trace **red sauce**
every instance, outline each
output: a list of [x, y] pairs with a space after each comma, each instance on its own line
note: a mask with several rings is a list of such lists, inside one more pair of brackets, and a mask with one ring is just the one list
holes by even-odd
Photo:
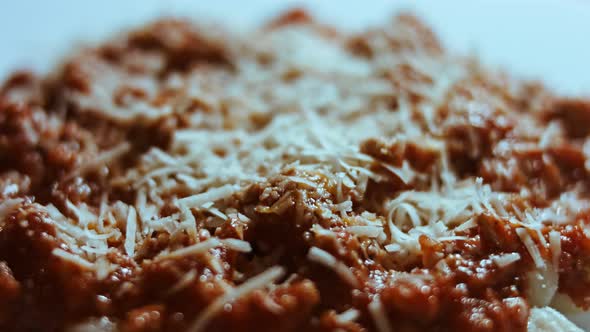
[[[475, 226], [459, 234], [467, 239], [436, 240], [425, 235], [419, 237], [420, 254], [410, 258], [384, 249], [347, 231], [349, 220], [338, 215], [327, 219], [314, 207], [337, 196], [335, 186], [324, 191], [279, 177], [249, 187], [233, 196], [230, 206], [251, 220], [247, 223], [232, 220], [220, 226], [203, 227], [197, 235], [202, 242], [210, 237], [245, 239], [252, 247], [250, 254], [215, 248], [204, 255], [159, 260], [155, 257], [164, 251], [193, 245], [195, 240], [186, 234], [174, 235], [155, 230], [137, 247], [134, 259], [116, 250], [104, 257], [118, 267], [102, 278], [73, 262], [57, 258], [52, 251], [68, 248], [41, 205], [52, 204], [64, 212], [69, 202], [98, 210], [103, 196], [131, 204], [137, 200], [135, 187], [112, 188], [107, 181], [142, 163], [141, 155], [153, 147], [169, 148], [174, 130], [186, 128], [189, 122], [180, 114], [163, 115], [155, 121], [145, 119], [123, 124], [72, 104], [65, 91], [91, 95], [94, 78], [84, 67], [85, 62], [102, 61], [127, 75], [147, 75], [163, 81], [174, 74], [217, 69], [231, 76], [236, 59], [226, 43], [206, 37], [184, 21], [164, 20], [70, 59], [55, 77], [43, 80], [29, 73], [15, 73], [0, 89], [0, 203], [12, 198], [23, 198], [17, 209], [0, 220], [0, 331], [61, 331], [94, 318], [106, 317], [124, 332], [185, 331], [215, 299], [273, 266], [282, 266], [287, 273], [280, 286], [256, 290], [227, 303], [207, 324], [207, 331], [373, 331], [378, 328], [368, 306], [373, 300], [381, 301], [386, 318], [396, 331], [525, 331], [530, 308], [526, 293], [526, 274], [536, 267], [510, 220], [484, 213], [474, 215]], [[411, 118], [425, 131], [434, 123], [441, 131], [429, 133], [445, 141], [451, 171], [461, 179], [479, 177], [494, 190], [509, 193], [516, 207], [545, 207], [576, 186], [586, 186], [588, 177], [582, 139], [589, 135], [586, 124], [590, 111], [587, 101], [555, 100], [547, 106], [542, 88], [532, 84], [519, 93], [475, 70], [450, 89], [432, 119], [414, 110]], [[384, 168], [380, 161], [399, 168], [407, 164], [420, 175], [438, 172], [440, 152], [418, 140], [398, 141], [373, 137], [360, 144], [359, 150], [376, 160], [371, 170], [387, 179], [381, 182], [370, 180], [364, 197], [344, 188], [352, 203], [352, 216], [370, 212], [384, 218], [383, 202], [406, 190], [423, 190], [432, 184], [420, 176], [407, 181]], [[589, 214], [583, 211], [566, 226], [545, 225], [540, 234], [548, 240], [550, 230], [560, 232], [559, 291], [568, 294], [579, 307], [589, 308], [590, 286], [590, 240], [584, 231]], [[368, 58], [375, 56], [368, 39], [379, 35], [392, 53], [419, 49], [433, 55], [443, 51], [431, 31], [413, 17], [404, 14], [393, 24], [412, 30], [414, 37], [395, 37], [376, 30], [343, 41], [354, 56]], [[433, 85], [433, 79], [405, 64], [378, 74], [407, 97], [415, 109], [426, 97], [404, 85], [409, 81]], [[153, 95], [131, 84], [118, 89], [111, 98], [114, 106], [125, 108], [131, 100], [162, 106], [186, 97], [171, 88]], [[562, 122], [566, 135], [548, 148], [539, 147], [540, 132], [521, 134], [516, 130], [523, 119], [545, 129], [550, 121]], [[309, 24], [325, 38], [341, 38], [332, 28], [316, 25], [304, 11], [295, 10], [270, 23], [269, 29]], [[124, 142], [130, 143], [130, 151], [107, 166], [71, 177], [79, 165]], [[310, 247], [320, 248], [344, 264], [357, 283], [352, 284], [332, 268], [307, 258]], [[216, 112], [205, 100], [187, 100], [191, 114]], [[155, 69], [133, 59], [158, 53], [165, 64]], [[519, 263], [500, 266], [492, 260], [496, 255], [519, 253]], [[159, 212], [163, 218], [180, 212], [171, 199]], [[263, 129], [273, 119], [252, 115], [256, 128]], [[295, 83], [304, 72], [286, 72], [285, 81]], [[344, 321], [340, 315], [351, 309], [356, 319]], [[124, 239], [110, 239], [109, 247], [122, 247]], [[389, 101], [388, 111], [399, 112], [400, 103]], [[217, 257], [222, 267], [212, 266], [206, 255]], [[447, 122], [451, 114], [462, 114], [461, 121]], [[540, 249], [541, 257], [550, 260], [550, 249]], [[270, 65], [272, 60], [261, 55], [260, 65]], [[279, 211], [274, 204], [288, 196]], [[178, 283], [191, 274], [195, 277], [182, 285]], [[4, 190], [17, 183], [18, 192]], [[537, 232], [529, 234], [534, 241], [540, 240]], [[198, 221], [204, 212], [192, 211]], [[286, 171], [284, 176], [298, 176], [294, 171]], [[327, 188], [330, 181], [317, 175]], [[321, 236], [318, 228], [331, 231]], [[528, 198], [517, 196], [526, 191]]]

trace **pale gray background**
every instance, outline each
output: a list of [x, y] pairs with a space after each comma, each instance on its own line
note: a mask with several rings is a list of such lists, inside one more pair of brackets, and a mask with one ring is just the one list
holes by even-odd
[[584, 0], [446, 0], [388, 1], [384, 0], [364, 1], [288, 1], [266, 0], [235, 1], [225, 0], [101, 0], [97, 1], [55, 0], [0, 0], [0, 77], [4, 77], [10, 69], [26, 66], [44, 70], [56, 61], [57, 57], [81, 40], [96, 40], [124, 27], [133, 26], [158, 15], [173, 14], [218, 19], [245, 26], [251, 25], [285, 7], [302, 4], [310, 8], [321, 18], [337, 25], [356, 28], [379, 23], [398, 9], [414, 9], [432, 25], [452, 51], [477, 53], [488, 63], [502, 66], [527, 77], [542, 78], [561, 93], [590, 95], [590, 1]]

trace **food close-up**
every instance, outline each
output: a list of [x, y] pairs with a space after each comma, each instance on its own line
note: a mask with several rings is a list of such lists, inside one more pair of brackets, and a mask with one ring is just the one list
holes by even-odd
[[407, 332], [418, 331], [583, 331], [565, 316], [590, 309], [590, 100], [561, 96], [539, 81], [527, 80], [482, 64], [477, 57], [448, 51], [428, 25], [411, 12], [397, 13], [378, 25], [355, 31], [343, 31], [314, 18], [311, 12], [293, 8], [249, 31], [237, 32], [221, 24], [174, 18], [161, 18], [67, 53], [49, 72], [15, 71], [0, 85], [0, 332], [292, 331]]

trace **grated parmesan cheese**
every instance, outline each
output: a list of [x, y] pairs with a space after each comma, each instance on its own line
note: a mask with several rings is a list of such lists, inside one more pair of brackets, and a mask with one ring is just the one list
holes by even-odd
[[125, 241], [124, 245], [126, 253], [131, 257], [133, 257], [135, 252], [136, 241], [137, 219], [136, 209], [132, 206], [130, 206], [128, 212], [126, 224], [126, 230]]
[[178, 204], [184, 205], [190, 207], [200, 207], [206, 203], [218, 200], [226, 197], [232, 194], [240, 188], [235, 185], [229, 185], [229, 184], [217, 188], [213, 188], [203, 193], [194, 195], [180, 199]]
[[192, 256], [206, 253], [209, 250], [216, 247], [222, 245], [221, 241], [217, 238], [211, 238], [201, 242], [167, 253], [164, 253], [157, 256], [156, 259], [160, 260], [165, 259], [175, 259], [187, 256]]
[[[87, 202], [65, 199], [65, 211], [51, 204], [31, 203], [44, 212], [43, 219], [55, 226], [57, 238], [68, 246], [53, 250], [52, 255], [95, 273], [102, 281], [120, 266], [109, 261], [107, 253], [119, 253], [139, 261], [136, 251], [160, 232], [193, 244], [171, 251], [165, 248], [154, 260], [202, 257], [225, 293], [209, 304], [192, 323], [190, 332], [205, 331], [209, 322], [229, 303], [259, 288], [270, 287], [285, 274], [283, 269], [275, 266], [235, 287], [232, 283], [245, 277], [237, 271], [226, 281], [227, 263], [212, 250], [219, 247], [241, 253], [251, 253], [253, 244], [244, 240], [243, 228], [261, 213], [271, 218], [294, 212], [296, 221], [311, 220], [312, 240], [325, 238], [339, 245], [342, 233], [360, 243], [362, 255], [372, 258], [375, 252], [403, 262], [421, 259], [420, 236], [450, 247], [451, 242], [469, 240], [468, 235], [478, 230], [478, 216], [484, 215], [510, 222], [536, 266], [527, 276], [527, 296], [534, 305], [548, 305], [556, 295], [562, 251], [559, 231], [552, 230], [544, 237], [545, 227], [570, 223], [573, 217], [590, 208], [581, 188], [569, 188], [548, 206], [539, 208], [518, 203], [537, 192], [525, 187], [518, 193], [496, 191], [480, 177], [456, 174], [452, 151], [459, 144], [469, 158], [476, 159], [482, 156], [481, 124], [488, 120], [479, 111], [492, 112], [514, 109], [503, 98], [471, 86], [463, 88], [463, 80], [481, 72], [467, 61], [404, 50], [392, 52], [388, 38], [412, 32], [403, 27], [386, 31], [383, 37], [369, 40], [371, 57], [354, 56], [343, 46], [348, 41], [339, 36], [326, 37], [305, 24], [268, 31], [233, 46], [232, 71], [196, 67], [165, 76], [126, 72], [93, 56], [84, 60], [82, 75], [89, 78], [89, 93], [66, 90], [64, 96], [81, 114], [88, 112], [121, 126], [163, 123], [170, 117], [183, 124], [172, 133], [169, 147], [137, 151], [129, 141], [102, 151], [98, 148], [83, 156], [79, 166], [63, 178], [68, 181], [96, 172], [107, 187], [135, 193], [135, 203], [115, 201], [104, 192], [99, 207]], [[560, 122], [554, 120], [540, 130], [531, 117], [525, 117], [510, 134], [516, 141], [493, 145], [494, 157], [552, 148], [567, 137]], [[307, 259], [334, 271], [344, 281], [356, 288], [364, 287], [348, 264], [314, 245], [307, 253]], [[378, 294], [366, 307], [379, 332], [394, 331]], [[414, 145], [432, 155], [429, 167], [419, 167], [405, 153]], [[521, 261], [521, 254], [514, 252], [488, 256], [499, 269]], [[195, 268], [187, 273], [168, 291], [169, 296], [186, 288], [200, 276]], [[122, 107], [112, 98], [118, 90], [126, 86], [137, 88], [144, 97], [124, 99]], [[25, 202], [20, 198], [0, 201], [0, 222]], [[394, 193], [369, 203], [372, 185], [385, 186]], [[336, 316], [343, 323], [360, 319], [361, 312], [352, 308]], [[514, 165], [500, 164], [493, 167], [499, 176], [511, 180]], [[117, 168], [118, 161], [131, 151], [139, 157], [135, 165]], [[384, 140], [387, 146], [371, 152], [365, 151], [364, 144], [376, 138]], [[451, 101], [457, 86], [484, 101], [463, 97], [459, 102]], [[236, 238], [220, 238], [224, 226], [238, 225]], [[260, 201], [274, 202], [270, 206], [242, 204], [254, 192]], [[41, 139], [27, 121], [23, 130], [32, 143]], [[269, 311], [278, 314], [282, 308], [268, 296], [263, 302]], [[147, 71], [163, 73], [163, 59], [156, 59]], [[586, 168], [590, 171], [590, 139], [583, 146]], [[464, 130], [461, 144], [448, 137], [454, 129]], [[174, 91], [172, 99], [155, 104], [162, 91]], [[435, 268], [449, 274], [452, 268], [442, 259]], [[19, 193], [17, 184], [6, 185], [4, 195]], [[548, 248], [551, 253], [551, 261], [542, 258]], [[420, 49], [410, 38], [411, 47]]]
[[242, 240], [230, 238], [220, 240], [221, 244], [232, 250], [239, 252], [247, 253], [252, 251], [252, 247], [251, 247], [250, 243]]
[[182, 276], [182, 277], [168, 292], [168, 294], [172, 294], [177, 292], [180, 291], [188, 286], [194, 281], [195, 281], [198, 275], [198, 274], [197, 270], [193, 269], [189, 271], [189, 272]]
[[0, 202], [0, 220], [2, 223], [6, 216], [13, 212], [16, 208], [24, 202], [25, 201], [21, 198], [16, 198], [12, 199], [7, 199]]
[[213, 237], [206, 240], [168, 253], [164, 253], [157, 256], [156, 259], [160, 260], [165, 259], [175, 259], [187, 256], [193, 256], [207, 253], [209, 250], [222, 245], [234, 251], [246, 253], [250, 252], [252, 249], [248, 242], [237, 239], [230, 238], [221, 240], [216, 237]]
[[130, 143], [124, 142], [119, 145], [109, 150], [103, 152], [70, 173], [66, 178], [73, 178], [76, 176], [82, 176], [90, 172], [95, 170], [104, 165], [107, 165], [112, 162], [126, 153], [130, 151], [131, 147]]
[[383, 232], [382, 228], [377, 226], [350, 226], [346, 228], [347, 231], [358, 236], [368, 237], [373, 238], [380, 236]]
[[337, 315], [336, 318], [339, 322], [344, 323], [351, 322], [356, 320], [360, 317], [360, 313], [357, 309], [351, 308]]
[[561, 254], [561, 237], [560, 233], [554, 230], [553, 230], [549, 232], [549, 246], [551, 250], [552, 256], [552, 263], [555, 268], [558, 269], [560, 265], [559, 262]]
[[85, 260], [81, 257], [78, 255], [73, 254], [61, 249], [57, 248], [52, 251], [53, 255], [58, 257], [66, 261], [68, 261], [84, 269], [88, 270], [92, 270], [94, 269], [93, 264]]
[[543, 259], [537, 246], [534, 242], [532, 238], [526, 229], [522, 228], [519, 228], [515, 230], [517, 234], [525, 246], [537, 268], [541, 269], [545, 269], [545, 262]]
[[354, 287], [358, 287], [359, 285], [358, 281], [353, 273], [347, 265], [338, 260], [332, 255], [326, 251], [316, 247], [312, 247], [309, 251], [307, 257], [310, 260], [331, 269], [345, 281]]
[[250, 279], [244, 283], [230, 290], [210, 303], [197, 317], [187, 330], [189, 332], [199, 332], [204, 330], [211, 318], [221, 311], [224, 305], [229, 302], [233, 301], [257, 289], [263, 288], [268, 286], [282, 277], [285, 272], [283, 268], [279, 267], [271, 267], [264, 272]]
[[378, 332], [392, 332], [394, 331], [390, 323], [385, 310], [379, 296], [375, 296], [372, 301], [368, 305], [368, 310], [374, 321]]
[[517, 253], [506, 253], [508, 254], [494, 255], [491, 258], [498, 267], [505, 267], [521, 259], [520, 255]]

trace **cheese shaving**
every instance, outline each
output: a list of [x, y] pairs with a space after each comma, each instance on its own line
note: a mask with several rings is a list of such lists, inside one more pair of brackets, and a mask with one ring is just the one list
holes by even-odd
[[260, 289], [268, 286], [282, 277], [286, 273], [282, 267], [271, 267], [262, 273], [249, 279], [244, 283], [230, 290], [226, 293], [216, 299], [205, 308], [197, 317], [187, 330], [189, 332], [198, 332], [202, 331], [206, 328], [208, 323], [215, 315], [221, 311], [224, 305], [248, 294], [257, 289]]
[[368, 310], [376, 325], [377, 331], [382, 332], [392, 332], [394, 331], [390, 323], [385, 310], [379, 296], [375, 296], [372, 301], [368, 305]]
[[211, 238], [201, 242], [167, 253], [164, 253], [157, 256], [156, 259], [160, 260], [165, 259], [175, 259], [187, 256], [193, 256], [206, 253], [209, 250], [216, 247], [222, 245], [221, 241], [217, 238]]
[[214, 201], [228, 196], [239, 189], [239, 187], [234, 185], [225, 185], [220, 187], [210, 189], [204, 193], [198, 194], [183, 198], [179, 200], [179, 204], [191, 207], [199, 207], [208, 202]]
[[491, 258], [498, 267], [505, 267], [521, 259], [520, 255], [517, 253], [506, 253], [508, 254], [495, 255], [491, 257]]
[[545, 268], [545, 262], [543, 259], [537, 246], [530, 235], [527, 230], [522, 228], [519, 228], [515, 230], [517, 234], [525, 246], [531, 257], [536, 266], [541, 269]]
[[561, 237], [559, 232], [553, 230], [549, 232], [549, 246], [551, 250], [552, 256], [552, 263], [554, 267], [558, 269], [560, 265], [559, 262], [561, 254]]
[[310, 260], [331, 269], [345, 281], [354, 287], [358, 287], [359, 285], [358, 281], [348, 266], [340, 261], [335, 257], [326, 251], [316, 247], [312, 247], [309, 251], [307, 257]]
[[382, 234], [383, 232], [382, 228], [377, 226], [350, 226], [346, 228], [347, 231], [358, 236], [362, 236], [366, 237], [375, 238]]
[[92, 270], [94, 269], [93, 264], [85, 260], [78, 255], [73, 254], [61, 249], [57, 248], [52, 251], [53, 255], [58, 257], [64, 260], [72, 263], [86, 270]]
[[182, 277], [168, 292], [168, 294], [172, 294], [177, 292], [180, 291], [188, 286], [197, 278], [198, 274], [197, 270], [193, 269], [189, 271], [189, 272], [182, 276]]
[[220, 240], [221, 244], [230, 249], [235, 251], [240, 252], [246, 253], [251, 252], [252, 248], [249, 242], [237, 239], [229, 238], [227, 239]]
[[129, 142], [124, 142], [119, 145], [109, 150], [103, 152], [86, 163], [81, 165], [81, 166], [70, 173], [66, 178], [73, 178], [76, 176], [82, 176], [88, 173], [97, 169], [102, 166], [107, 165], [112, 162], [126, 153], [132, 148]]
[[339, 322], [343, 323], [347, 323], [353, 321], [354, 321], [360, 317], [360, 313], [357, 309], [351, 308], [337, 315], [336, 318]]
[[135, 252], [136, 241], [135, 236], [136, 238], [137, 222], [137, 216], [135, 208], [131, 205], [129, 208], [126, 224], [126, 230], [125, 241], [124, 245], [126, 253], [131, 257], [133, 257]]
[[24, 200], [20, 198], [17, 198], [13, 199], [7, 199], [1, 202], [0, 203], [0, 223], [4, 220], [6, 216], [13, 212], [16, 208], [24, 202]]

